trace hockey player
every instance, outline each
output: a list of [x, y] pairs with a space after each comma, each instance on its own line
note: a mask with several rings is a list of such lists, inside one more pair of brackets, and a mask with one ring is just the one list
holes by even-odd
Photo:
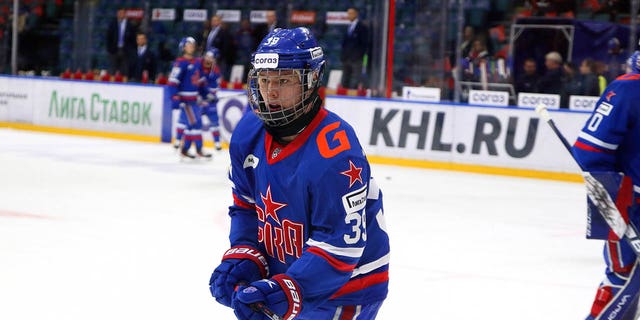
[[[640, 135], [640, 71], [640, 52], [635, 52], [629, 60], [630, 73], [620, 76], [608, 86], [596, 105], [595, 109], [580, 133], [572, 149], [583, 170], [592, 173], [610, 192], [617, 208], [625, 219], [640, 226], [640, 144], [638, 139]], [[597, 215], [590, 214], [588, 237], [606, 240], [604, 248], [604, 259], [607, 267], [604, 278], [597, 291], [588, 319], [635, 319], [640, 283], [640, 268], [638, 268], [638, 258], [627, 242], [617, 238], [613, 232], [609, 232], [607, 224]]]
[[206, 53], [203, 60], [203, 73], [205, 81], [202, 87], [201, 91], [203, 107], [203, 115], [206, 115], [209, 120], [209, 130], [211, 133], [216, 150], [221, 150], [220, 136], [219, 123], [219, 119], [217, 111], [217, 105], [218, 101], [217, 94], [220, 85], [221, 77], [220, 69], [217, 64], [217, 60], [220, 55], [219, 50], [214, 47]]
[[183, 55], [177, 58], [173, 65], [169, 78], [169, 87], [174, 108], [180, 107], [179, 131], [180, 126], [184, 126], [184, 140], [180, 148], [181, 156], [187, 158], [193, 158], [197, 157], [188, 152], [193, 142], [195, 144], [197, 155], [204, 158], [210, 158], [211, 154], [204, 153], [202, 149], [202, 130], [201, 109], [197, 103], [199, 92], [199, 88], [204, 80], [201, 72], [202, 68], [200, 59], [195, 58], [193, 55], [196, 47], [195, 39], [191, 37], [185, 37], [180, 41], [179, 50]]
[[371, 174], [367, 159], [352, 127], [337, 115], [323, 108], [318, 92], [325, 65], [323, 51], [307, 28], [276, 29], [265, 37], [252, 57], [253, 68], [248, 75], [248, 91], [253, 113], [247, 113], [237, 125], [230, 143], [231, 170], [229, 176], [232, 182], [233, 204], [229, 209], [231, 248], [226, 251], [210, 279], [210, 291], [219, 303], [233, 308], [238, 319], [267, 319], [270, 312], [284, 319], [374, 319], [388, 291], [389, 245], [382, 205], [382, 194]]

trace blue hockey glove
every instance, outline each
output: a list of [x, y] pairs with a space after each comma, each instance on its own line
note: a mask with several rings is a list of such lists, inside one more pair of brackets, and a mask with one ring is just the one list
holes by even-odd
[[244, 283], [249, 283], [268, 277], [269, 270], [267, 262], [264, 256], [257, 249], [247, 246], [238, 246], [230, 248], [226, 251], [219, 266], [213, 272], [209, 282], [210, 290], [213, 297], [220, 303], [231, 308], [233, 295], [237, 285]]
[[293, 319], [298, 315], [302, 309], [302, 294], [301, 289], [297, 282], [290, 277], [284, 274], [280, 274], [271, 278], [258, 281], [251, 283], [248, 287], [240, 286], [237, 291], [232, 303], [232, 307], [236, 316], [240, 320], [270, 320], [266, 313], [272, 312], [277, 315], [282, 319]]

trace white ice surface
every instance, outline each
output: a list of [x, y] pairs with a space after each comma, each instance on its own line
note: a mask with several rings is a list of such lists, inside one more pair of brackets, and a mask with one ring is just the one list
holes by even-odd
[[[216, 303], [210, 296], [207, 285], [210, 274], [228, 245], [227, 207], [232, 201], [226, 177], [228, 154], [219, 152], [211, 162], [182, 163], [170, 145], [59, 135], [0, 129], [0, 319], [66, 320], [105, 319], [234, 319], [232, 311]], [[392, 245], [390, 292], [377, 319], [585, 319], [602, 274], [601, 242], [584, 240], [585, 217], [584, 190], [581, 184], [377, 165], [371, 167], [385, 196], [385, 212]]]

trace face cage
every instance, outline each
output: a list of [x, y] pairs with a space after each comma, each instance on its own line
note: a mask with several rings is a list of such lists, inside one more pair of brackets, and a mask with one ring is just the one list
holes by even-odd
[[[269, 127], [284, 127], [291, 123], [312, 109], [312, 101], [307, 101], [309, 97], [313, 92], [318, 82], [317, 77], [314, 79], [315, 72], [311, 69], [279, 69], [269, 70], [270, 76], [260, 75], [259, 74], [266, 71], [251, 69], [248, 75], [248, 92], [249, 102], [255, 114]], [[279, 89], [275, 89], [278, 93], [276, 98], [270, 97], [266, 88], [262, 91], [268, 94], [266, 98], [261, 94], [260, 87], [260, 80], [272, 81], [290, 77], [296, 77], [300, 83], [295, 83], [289, 86], [299, 86], [300, 90], [282, 85]], [[286, 91], [294, 91], [293, 95], [284, 92]], [[293, 75], [289, 72], [293, 70]]]

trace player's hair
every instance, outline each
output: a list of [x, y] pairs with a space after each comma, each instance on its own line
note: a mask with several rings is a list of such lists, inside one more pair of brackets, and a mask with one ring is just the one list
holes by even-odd
[[559, 52], [553, 51], [551, 51], [545, 55], [545, 59], [551, 60], [557, 62], [558, 64], [562, 64], [563, 60], [562, 61], [562, 57]]

